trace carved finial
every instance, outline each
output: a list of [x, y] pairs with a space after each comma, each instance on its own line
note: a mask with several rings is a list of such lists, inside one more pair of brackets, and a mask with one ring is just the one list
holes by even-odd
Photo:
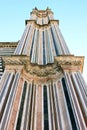
[[36, 10], [38, 10], [36, 6], [35, 9]]
[[47, 10], [49, 10], [50, 9], [47, 5]]

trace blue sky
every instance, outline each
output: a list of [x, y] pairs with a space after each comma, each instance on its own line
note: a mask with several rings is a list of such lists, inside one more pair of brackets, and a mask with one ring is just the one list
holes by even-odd
[[30, 13], [35, 6], [39, 9], [46, 9], [47, 6], [53, 10], [54, 14], [54, 18], [60, 20], [60, 24], [59, 24], [61, 31], [68, 46], [72, 54], [78, 55], [85, 56], [84, 73], [83, 73], [86, 80], [87, 72], [87, 0], [25, 0], [27, 1], [21, 0], [13, 0], [15, 1], [9, 0], [2, 0], [4, 1], [0, 1], [0, 41], [17, 41], [20, 39], [25, 27], [25, 19], [29, 19], [30, 17]]

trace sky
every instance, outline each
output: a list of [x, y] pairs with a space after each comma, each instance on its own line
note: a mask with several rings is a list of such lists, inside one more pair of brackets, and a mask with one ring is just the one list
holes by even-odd
[[31, 12], [33, 8], [37, 7], [39, 9], [46, 9], [47, 7], [51, 8], [54, 13], [54, 18], [59, 20], [60, 21], [59, 26], [65, 40], [68, 46], [71, 53], [77, 56], [85, 56], [85, 60], [84, 64], [83, 75], [85, 79], [86, 83], [87, 81], [87, 0], [25, 0], [27, 1], [21, 0], [1, 0], [0, 3], [0, 42], [7, 42], [16, 41], [20, 40], [21, 37], [25, 27], [25, 20], [30, 18], [30, 12]]

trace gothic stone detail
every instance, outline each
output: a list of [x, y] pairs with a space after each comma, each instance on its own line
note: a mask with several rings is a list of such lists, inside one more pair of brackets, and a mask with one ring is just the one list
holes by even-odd
[[[61, 78], [62, 76], [63, 78], [63, 72], [67, 71], [71, 73], [71, 72], [80, 70], [82, 73], [83, 67], [83, 65], [84, 57], [77, 57], [72, 55], [70, 56], [60, 56], [55, 58], [55, 62], [52, 64], [45, 65], [41, 66], [43, 65], [31, 64], [30, 61], [30, 57], [25, 55], [16, 55], [12, 56], [9, 56], [3, 57], [5, 68], [8, 70], [13, 70], [13, 68], [15, 72], [19, 70], [21, 71], [23, 77], [27, 77], [27, 80], [32, 81], [36, 81], [34, 82], [38, 83], [42, 82], [40, 83], [48, 82], [52, 80], [52, 81], [54, 80], [55, 81]], [[43, 78], [44, 76], [44, 80]]]
[[57, 64], [61, 66], [63, 69], [63, 70], [67, 70], [72, 72], [73, 71], [79, 71], [83, 72], [84, 58], [84, 56], [80, 56], [68, 55], [64, 56], [66, 55], [62, 56], [64, 55], [57, 57], [55, 57], [55, 62], [57, 62]]
[[4, 62], [5, 66], [9, 65], [9, 69], [11, 64], [11, 66], [14, 65], [12, 66], [19, 65], [23, 65], [27, 73], [30, 73], [31, 75], [35, 75], [34, 74], [38, 76], [43, 76], [41, 77], [51, 75], [57, 74], [56, 73], [61, 71], [62, 73], [62, 69], [60, 68], [67, 68], [72, 70], [71, 68], [75, 67], [80, 68], [78, 69], [82, 72], [83, 71], [84, 57], [74, 56], [73, 55], [67, 56], [63, 56], [55, 57], [55, 62], [52, 64], [50, 65], [49, 63], [47, 66], [43, 65], [45, 66], [35, 64], [31, 64], [30, 61], [30, 57], [29, 57], [25, 55], [20, 55], [22, 56], [16, 55], [12, 55], [14, 56], [9, 56], [3, 57]]
[[5, 68], [4, 73], [2, 72], [0, 74], [2, 76], [0, 82], [0, 130], [40, 130], [57, 130], [55, 129], [62, 130], [87, 130], [87, 87], [81, 74], [82, 70], [83, 72], [84, 57], [77, 56], [71, 55], [71, 54], [63, 37], [59, 28], [59, 21], [54, 20], [53, 13], [48, 7], [46, 10], [39, 10], [36, 8], [32, 11], [30, 20], [27, 20], [26, 23], [27, 24], [21, 39], [17, 46], [17, 43], [13, 44], [9, 43], [4, 44], [0, 43], [0, 47], [1, 51], [0, 52], [1, 56], [0, 67], [0, 71], [2, 71], [2, 59], [3, 59]]

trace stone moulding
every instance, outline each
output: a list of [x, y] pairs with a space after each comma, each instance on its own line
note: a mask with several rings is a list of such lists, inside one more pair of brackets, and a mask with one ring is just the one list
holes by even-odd
[[28, 56], [24, 55], [12, 55], [10, 56], [4, 56], [2, 57], [5, 65], [22, 65], [27, 64], [27, 62], [31, 61], [29, 60], [30, 58]]
[[7, 47], [10, 48], [8, 47], [12, 48], [16, 48], [18, 44], [18, 42], [0, 42], [0, 48], [3, 48]]
[[80, 56], [68, 55], [66, 55], [62, 56], [64, 55], [56, 57], [55, 58], [55, 63], [56, 61], [58, 65], [60, 65], [64, 70], [64, 68], [71, 69], [72, 72], [72, 68], [76, 68], [77, 66], [77, 70], [83, 72], [84, 60], [84, 56]]
[[62, 56], [55, 57], [55, 60], [53, 64], [41, 65], [34, 64], [30, 63], [30, 57], [25, 55], [14, 55], [10, 56], [4, 56], [3, 59], [5, 67], [8, 66], [10, 67], [8, 68], [12, 68], [10, 69], [15, 68], [16, 70], [17, 66], [21, 66], [19, 65], [23, 66], [22, 68], [28, 73], [31, 75], [35, 75], [39, 77], [43, 77], [47, 76], [46, 77], [50, 75], [54, 75], [58, 73], [63, 73], [63, 71], [67, 69], [67, 70], [72, 71], [73, 71], [73, 68], [77, 68], [78, 71], [78, 68], [81, 72], [83, 71], [84, 57], [82, 56], [76, 56], [72, 55]]
[[24, 66], [26, 67], [25, 68], [26, 72], [31, 74], [32, 75], [37, 75], [39, 77], [46, 77], [50, 75], [54, 75], [58, 73], [62, 73], [62, 69], [61, 66], [56, 65], [58, 64], [49, 64], [46, 66], [41, 66], [29, 64]]
[[22, 77], [26, 79], [26, 80], [30, 82], [34, 82], [36, 84], [46, 84], [44, 83], [48, 84], [53, 81], [55, 82], [62, 78], [63, 76], [63, 74], [62, 73], [58, 73], [54, 75], [50, 75], [46, 76], [42, 77], [44, 76], [38, 76], [34, 74], [35, 75], [30, 75], [32, 74], [28, 73], [24, 70], [23, 69], [22, 76]]
[[36, 20], [26, 20], [25, 23], [25, 25], [32, 23], [35, 25], [36, 28], [37, 26], [38, 30], [40, 28], [48, 27], [52, 24], [50, 23], [55, 23], [59, 25], [59, 20], [49, 20], [48, 24], [45, 24], [41, 25], [36, 23]]

